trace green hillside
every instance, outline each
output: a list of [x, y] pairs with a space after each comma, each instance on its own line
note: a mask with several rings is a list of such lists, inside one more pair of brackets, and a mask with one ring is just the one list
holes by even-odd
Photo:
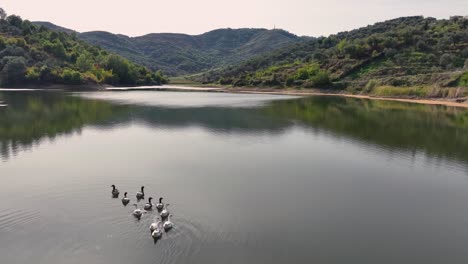
[[7, 16], [2, 9], [0, 18], [0, 87], [9, 87], [35, 85], [50, 85], [54, 84], [77, 85], [109, 84], [114, 85], [149, 85], [165, 83], [165, 79], [160, 72], [153, 72], [144, 67], [131, 62], [117, 55], [112, 54], [102, 49], [79, 40], [76, 34], [68, 34], [61, 31], [50, 30], [43, 26], [36, 25], [15, 15]]
[[[138, 37], [133, 37], [101, 31], [78, 33], [79, 38], [91, 44], [97, 45], [109, 51], [120, 55], [134, 62], [147, 66], [154, 70], [160, 70], [170, 75], [180, 75], [201, 72], [227, 65], [235, 64], [260, 54], [266, 53], [295, 43], [305, 41], [305, 39], [282, 30], [252, 29], [218, 29], [199, 35], [193, 35], [170, 33], [160, 33], [150, 34]], [[66, 32], [73, 32], [73, 30], [61, 27], [48, 22], [35, 22], [33, 23], [47, 27], [52, 30]]]
[[203, 83], [217, 83], [238, 86], [260, 86], [346, 89], [353, 92], [364, 92], [385, 95], [396, 91], [390, 91], [387, 86], [398, 87], [409, 87], [413, 89], [397, 90], [404, 95], [426, 95], [441, 96], [445, 94], [430, 94], [441, 92], [437, 89], [432, 90], [426, 86], [433, 83], [438, 87], [468, 87], [468, 18], [459, 16], [440, 20], [417, 16], [415, 17], [404, 17], [379, 23], [351, 31], [314, 39], [283, 48], [262, 56], [258, 56], [240, 64], [208, 72], [192, 78]]
[[238, 63], [253, 56], [295, 43], [300, 42], [301, 38], [282, 30], [250, 29], [221, 29], [195, 36], [183, 34], [163, 33], [153, 34], [132, 38], [122, 35], [116, 35], [106, 32], [90, 32], [78, 34], [80, 38], [90, 43], [98, 45], [108, 50], [119, 54], [133, 61], [155, 69], [160, 69], [171, 75], [180, 75], [200, 72], [234, 63]]

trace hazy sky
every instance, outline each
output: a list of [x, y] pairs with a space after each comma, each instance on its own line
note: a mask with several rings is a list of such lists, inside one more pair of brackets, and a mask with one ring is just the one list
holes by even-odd
[[447, 18], [452, 15], [468, 15], [468, 0], [225, 0], [81, 0], [1, 0], [0, 5], [10, 14], [16, 14], [33, 21], [47, 21], [82, 32], [94, 30], [102, 30], [134, 36], [157, 32], [170, 32], [198, 34], [218, 28], [238, 28], [245, 27], [282, 28], [296, 34], [313, 36], [326, 35], [352, 29], [385, 20], [402, 16], [417, 15], [431, 16], [439, 18]]

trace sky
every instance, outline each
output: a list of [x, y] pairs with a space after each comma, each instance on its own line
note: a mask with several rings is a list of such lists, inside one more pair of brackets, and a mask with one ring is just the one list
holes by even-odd
[[150, 33], [159, 33], [163, 32], [195, 34], [200, 34], [218, 28], [281, 28], [298, 35], [317, 36], [325, 36], [347, 30], [353, 29], [386, 20], [403, 16], [421, 15], [439, 18], [448, 18], [454, 15], [468, 15], [468, 0], [1, 0], [0, 7], [4, 8], [8, 14], [15, 14], [32, 21], [46, 21], [81, 32], [100, 30], [132, 36], [138, 36]]

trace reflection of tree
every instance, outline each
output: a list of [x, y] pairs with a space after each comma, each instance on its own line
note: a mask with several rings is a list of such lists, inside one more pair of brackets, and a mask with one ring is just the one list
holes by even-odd
[[125, 113], [125, 107], [121, 106], [116, 106], [104, 101], [87, 100], [77, 97], [66, 96], [62, 94], [54, 93], [4, 93], [2, 99], [8, 102], [9, 106], [5, 108], [0, 109], [0, 152], [2, 157], [6, 158], [20, 150], [29, 148], [44, 138], [48, 138], [52, 140], [58, 135], [65, 135], [79, 132], [84, 125], [89, 124], [97, 124], [103, 122], [116, 115]]
[[270, 116], [287, 118], [297, 120], [308, 126], [359, 141], [388, 148], [415, 151], [423, 151], [432, 157], [449, 157], [468, 161], [468, 110], [460, 108], [405, 103], [389, 101], [367, 100], [348, 98], [324, 97], [313, 97], [303, 99], [287, 101], [277, 101], [268, 106], [263, 110]]

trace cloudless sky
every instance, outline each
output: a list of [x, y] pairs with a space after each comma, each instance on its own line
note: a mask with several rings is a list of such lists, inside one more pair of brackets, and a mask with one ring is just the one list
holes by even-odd
[[32, 21], [48, 21], [58, 25], [82, 32], [96, 30], [101, 30], [135, 36], [151, 33], [166, 32], [200, 34], [218, 28], [240, 28], [244, 27], [267, 28], [282, 28], [298, 35], [318, 36], [331, 34], [402, 16], [419, 15], [430, 16], [438, 18], [447, 18], [453, 15], [468, 15], [468, 0], [224, 0], [66, 0], [1, 0], [0, 7], [4, 8], [9, 14], [15, 14]]

